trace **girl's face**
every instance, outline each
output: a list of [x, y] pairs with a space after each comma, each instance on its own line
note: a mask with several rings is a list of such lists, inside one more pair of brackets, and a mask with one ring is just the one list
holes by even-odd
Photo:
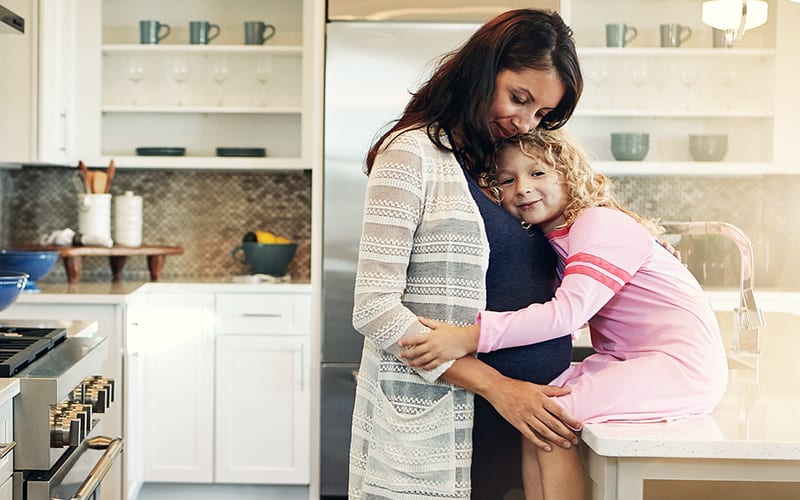
[[518, 145], [509, 144], [499, 151], [496, 159], [498, 166], [497, 181], [502, 190], [502, 207], [511, 214], [529, 224], [536, 224], [546, 233], [565, 223], [564, 213], [568, 200], [568, 194], [566, 186], [558, 177], [556, 173], [547, 168], [536, 153], [536, 159], [524, 155]]
[[565, 87], [554, 70], [542, 70], [529, 69], [519, 72], [504, 70], [500, 71], [496, 76], [495, 91], [488, 111], [491, 134], [494, 140], [498, 141], [514, 134], [529, 132], [537, 126], [543, 117], [558, 105], [565, 93]]

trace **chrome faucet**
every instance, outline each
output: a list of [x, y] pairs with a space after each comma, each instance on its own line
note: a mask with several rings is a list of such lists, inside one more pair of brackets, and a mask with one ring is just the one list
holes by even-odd
[[666, 234], [691, 235], [720, 235], [727, 238], [735, 243], [741, 257], [740, 276], [740, 306], [734, 310], [735, 318], [732, 349], [734, 353], [755, 354], [760, 353], [759, 338], [759, 329], [765, 325], [763, 311], [757, 307], [754, 292], [754, 266], [752, 245], [749, 239], [742, 230], [729, 223], [712, 221], [700, 221], [696, 222], [664, 222], [660, 224], [665, 230]]

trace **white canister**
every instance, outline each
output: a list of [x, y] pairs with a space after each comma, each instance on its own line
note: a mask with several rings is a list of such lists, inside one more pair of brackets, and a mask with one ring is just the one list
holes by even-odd
[[116, 244], [131, 247], [138, 247], [142, 245], [143, 207], [143, 201], [141, 196], [135, 196], [132, 191], [126, 191], [123, 196], [116, 196], [114, 204], [114, 239]]
[[85, 194], [79, 195], [78, 231], [82, 234], [94, 236], [111, 240], [111, 194], [103, 193], [105, 194]]

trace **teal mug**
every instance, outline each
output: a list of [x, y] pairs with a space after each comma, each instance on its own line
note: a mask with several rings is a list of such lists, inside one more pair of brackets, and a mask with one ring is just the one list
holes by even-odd
[[142, 20], [140, 23], [140, 44], [157, 44], [171, 33], [171, 29], [170, 25], [154, 20]]
[[220, 34], [220, 29], [219, 25], [211, 23], [207, 21], [190, 21], [190, 44], [207, 44]]

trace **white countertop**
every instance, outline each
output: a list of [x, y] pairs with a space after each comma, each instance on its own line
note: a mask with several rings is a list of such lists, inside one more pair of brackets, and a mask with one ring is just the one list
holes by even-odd
[[39, 283], [40, 292], [22, 292], [15, 303], [27, 304], [122, 304], [127, 303], [130, 297], [134, 294], [150, 290], [171, 292], [242, 293], [310, 293], [313, 285], [305, 283], [245, 283], [223, 282], [80, 282], [75, 284], [51, 284]]
[[[758, 371], [746, 368], [729, 370], [729, 382], [724, 398], [711, 415], [690, 418], [664, 423], [625, 423], [587, 424], [582, 433], [582, 438], [598, 455], [613, 457], [656, 457], [800, 460], [800, 428], [797, 417], [800, 413], [800, 315], [768, 312], [760, 337], [762, 354]], [[720, 313], [720, 322], [724, 330], [731, 330], [732, 314]], [[722, 333], [727, 342], [730, 331]]]

